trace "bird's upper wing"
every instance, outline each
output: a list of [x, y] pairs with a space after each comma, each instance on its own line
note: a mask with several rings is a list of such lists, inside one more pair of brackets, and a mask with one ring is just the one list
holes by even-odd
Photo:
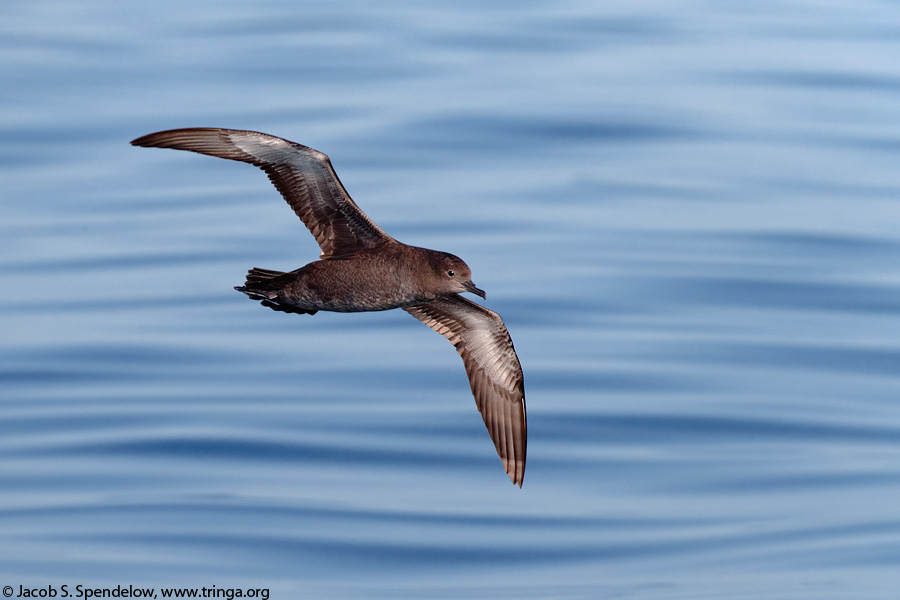
[[406, 307], [404, 309], [450, 341], [462, 357], [476, 403], [506, 471], [514, 484], [523, 485], [527, 439], [523, 373], [511, 339], [503, 322], [498, 314], [453, 293], [429, 302]]
[[172, 148], [250, 163], [264, 170], [281, 194], [312, 233], [321, 249], [321, 258], [351, 254], [359, 249], [369, 248], [391, 238], [363, 213], [348, 194], [337, 176], [327, 155], [311, 148], [260, 132], [211, 128], [190, 128], [157, 132], [132, 140], [131, 145], [149, 147]]

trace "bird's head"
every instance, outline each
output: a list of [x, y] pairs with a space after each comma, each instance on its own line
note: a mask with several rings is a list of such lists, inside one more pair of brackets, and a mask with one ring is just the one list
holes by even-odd
[[471, 292], [483, 298], [487, 297], [486, 293], [475, 286], [471, 279], [471, 271], [468, 265], [460, 258], [452, 254], [440, 252], [435, 254], [432, 264], [436, 278], [439, 282], [438, 286], [441, 293], [454, 293]]

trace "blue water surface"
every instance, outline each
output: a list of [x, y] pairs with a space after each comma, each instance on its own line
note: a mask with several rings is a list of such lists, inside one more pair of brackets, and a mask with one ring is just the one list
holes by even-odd
[[[0, 21], [0, 433], [0, 586], [62, 589], [146, 586], [270, 591], [272, 598], [632, 598], [647, 599], [896, 598], [900, 588], [900, 60], [900, 4], [885, 2], [514, 2], [155, 2], [10, 0]], [[156, 130], [191, 126], [246, 128], [273, 133], [323, 150], [362, 209], [400, 241], [460, 254], [509, 327], [525, 371], [529, 422], [528, 465], [523, 489], [510, 485], [474, 405], [461, 362], [447, 341], [402, 312], [289, 316], [262, 308], [231, 289], [251, 266], [290, 270], [317, 258], [316, 243], [260, 172], [246, 165], [186, 153], [130, 147], [129, 140]]]

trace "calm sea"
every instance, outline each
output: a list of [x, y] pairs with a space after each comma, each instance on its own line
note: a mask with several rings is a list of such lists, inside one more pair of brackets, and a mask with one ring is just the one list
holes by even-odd
[[[200, 598], [269, 593], [271, 598], [791, 599], [898, 598], [900, 584], [900, 6], [895, 2], [595, 2], [574, 0], [414, 2], [8, 0], [0, 26], [0, 584], [58, 598], [131, 586], [196, 589]], [[525, 371], [530, 435], [524, 488], [511, 486], [475, 408], [461, 362], [449, 343], [404, 313], [287, 315], [264, 309], [233, 290], [250, 266], [289, 270], [316, 259], [319, 248], [261, 172], [246, 165], [186, 153], [130, 147], [130, 139], [162, 128], [213, 126], [263, 130], [325, 151], [362, 210], [400, 241], [460, 254], [509, 327]]]

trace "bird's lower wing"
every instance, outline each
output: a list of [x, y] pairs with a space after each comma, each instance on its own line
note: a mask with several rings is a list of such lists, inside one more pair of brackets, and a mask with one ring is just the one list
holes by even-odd
[[463, 361], [477, 406], [510, 479], [521, 487], [524, 477], [527, 436], [523, 373], [510, 336], [502, 320], [498, 314], [453, 293], [425, 303], [404, 307], [406, 311], [445, 337], [455, 346]]

